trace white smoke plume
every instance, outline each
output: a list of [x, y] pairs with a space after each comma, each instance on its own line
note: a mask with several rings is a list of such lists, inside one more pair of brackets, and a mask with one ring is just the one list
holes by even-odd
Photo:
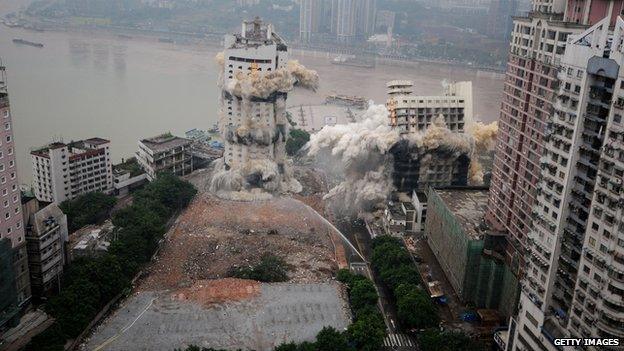
[[[319, 85], [319, 77], [316, 71], [308, 69], [296, 60], [287, 61], [286, 68], [281, 68], [268, 72], [254, 71], [248, 72], [239, 70], [235, 72], [225, 88], [230, 94], [240, 97], [247, 98], [254, 97], [266, 99], [274, 93], [286, 93], [292, 91], [295, 86], [316, 91]], [[221, 72], [224, 70], [225, 59], [222, 51], [215, 56], [215, 60]], [[223, 86], [223, 77], [220, 77], [220, 86]]]
[[436, 154], [441, 152], [452, 157], [467, 155], [474, 159], [469, 170], [469, 180], [471, 184], [482, 184], [483, 174], [481, 165], [476, 162], [476, 150], [483, 145], [487, 145], [492, 135], [492, 127], [484, 128], [480, 126], [475, 127], [479, 134], [478, 141], [471, 133], [454, 133], [446, 127], [443, 116], [438, 116], [424, 132], [401, 135], [389, 125], [388, 111], [384, 105], [371, 105], [357, 122], [344, 125], [327, 126], [317, 133], [312, 135], [307, 147], [309, 155], [315, 156], [319, 159], [334, 158], [333, 167], [341, 167], [343, 180], [326, 195], [335, 205], [351, 214], [363, 214], [373, 211], [384, 202], [395, 189], [392, 180], [393, 156], [390, 152], [391, 148], [401, 142], [406, 142], [410, 150], [410, 157], [419, 160], [422, 167], [435, 160]]

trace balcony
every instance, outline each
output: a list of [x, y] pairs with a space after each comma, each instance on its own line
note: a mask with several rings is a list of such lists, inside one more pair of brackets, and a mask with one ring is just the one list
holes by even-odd
[[596, 322], [596, 327], [601, 330], [610, 334], [615, 335], [619, 337], [624, 337], [624, 321], [622, 321], [622, 318], [618, 318], [611, 315], [609, 313], [603, 312], [600, 319], [599, 317]]

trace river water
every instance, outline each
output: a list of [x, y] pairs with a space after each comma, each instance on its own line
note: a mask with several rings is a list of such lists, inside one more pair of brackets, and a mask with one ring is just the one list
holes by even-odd
[[[23, 184], [31, 181], [30, 149], [54, 140], [70, 141], [96, 136], [112, 140], [112, 155], [115, 161], [131, 156], [136, 150], [138, 139], [169, 131], [180, 135], [192, 128], [209, 129], [216, 121], [218, 90], [216, 84], [217, 75], [214, 57], [219, 48], [207, 45], [179, 45], [159, 42], [154, 38], [140, 38], [124, 39], [112, 34], [98, 33], [36, 32], [0, 26], [0, 57], [7, 68], [20, 180]], [[333, 93], [364, 96], [382, 104], [385, 99], [385, 82], [394, 79], [410, 79], [414, 81], [416, 94], [431, 95], [440, 93], [442, 80], [473, 80], [476, 112], [477, 119], [492, 121], [497, 119], [503, 83], [503, 74], [439, 65], [423, 64], [412, 67], [379, 66], [369, 69], [332, 65], [328, 58], [305, 54], [296, 58], [310, 68], [317, 70], [321, 78], [321, 86], [318, 92], [296, 91], [289, 98], [288, 105], [322, 103], [326, 94]], [[13, 10], [22, 0], [0, 0], [0, 14]], [[44, 48], [16, 45], [12, 41], [16, 37], [45, 44]]]

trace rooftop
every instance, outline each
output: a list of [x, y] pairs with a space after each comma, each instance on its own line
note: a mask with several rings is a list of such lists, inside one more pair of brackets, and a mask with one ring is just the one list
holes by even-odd
[[452, 212], [456, 219], [462, 227], [465, 234], [469, 236], [471, 239], [478, 240], [482, 239], [488, 228], [483, 225], [483, 217], [487, 207], [489, 192], [486, 188], [481, 187], [473, 189], [466, 188], [462, 189], [436, 189], [434, 190], [440, 197], [448, 209]]
[[111, 142], [109, 140], [97, 137], [92, 137], [94, 138], [91, 138], [83, 140], [83, 143], [93, 144], [94, 145], [99, 145], [109, 143]]
[[175, 136], [169, 133], [159, 135], [150, 138], [142, 139], [141, 143], [154, 152], [159, 152], [166, 151], [172, 149], [189, 144], [191, 140]]
[[84, 140], [72, 141], [68, 143], [65, 143], [61, 141], [55, 141], [31, 151], [31, 154], [34, 155], [44, 157], [49, 157], [49, 151], [66, 147], [68, 148], [71, 156], [78, 156], [93, 150], [99, 150], [101, 145], [106, 144], [111, 142], [109, 140], [97, 137], [85, 139]]

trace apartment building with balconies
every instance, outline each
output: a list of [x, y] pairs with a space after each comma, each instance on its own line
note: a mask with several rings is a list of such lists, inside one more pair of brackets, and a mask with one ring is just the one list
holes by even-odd
[[533, 217], [532, 213], [536, 198], [536, 187], [539, 180], [540, 168], [540, 159], [544, 153], [543, 138], [546, 120], [552, 113], [554, 100], [560, 85], [557, 75], [562, 56], [565, 51], [568, 36], [585, 30], [590, 24], [571, 22], [564, 18], [566, 0], [535, 0], [533, 4], [533, 11], [527, 17], [514, 17], [514, 28], [511, 36], [510, 51], [503, 91], [499, 121], [499, 131], [493, 166], [490, 196], [486, 218], [495, 230], [507, 233], [508, 238], [507, 261], [511, 268], [520, 277], [524, 266], [524, 255], [526, 251], [527, 237]]
[[[624, 125], [622, 119], [624, 112], [624, 22], [619, 18], [612, 32], [612, 17], [608, 16], [583, 33], [570, 36], [558, 72], [559, 86], [551, 115], [547, 121], [543, 137], [543, 155], [540, 160], [541, 178], [536, 188], [536, 200], [532, 215], [533, 221], [527, 242], [526, 270], [522, 284], [517, 322], [511, 321], [514, 338], [510, 350], [563, 350], [554, 344], [554, 339], [570, 337], [624, 338], [624, 189], [621, 184], [624, 177]], [[607, 347], [593, 348], [589, 350], [603, 350]]]
[[141, 168], [146, 172], [148, 180], [153, 181], [160, 172], [169, 172], [176, 175], [181, 176], [188, 174], [193, 171], [192, 142], [191, 140], [175, 136], [169, 133], [165, 133], [151, 138], [143, 139], [138, 142], [138, 150], [136, 153], [136, 158]]
[[69, 143], [55, 142], [31, 151], [31, 157], [33, 173], [33, 188], [35, 196], [39, 201], [60, 203], [64, 201], [73, 199], [80, 195], [91, 192], [101, 192], [109, 194], [113, 191], [113, 181], [112, 166], [110, 154], [110, 141], [102, 138], [92, 138]]

